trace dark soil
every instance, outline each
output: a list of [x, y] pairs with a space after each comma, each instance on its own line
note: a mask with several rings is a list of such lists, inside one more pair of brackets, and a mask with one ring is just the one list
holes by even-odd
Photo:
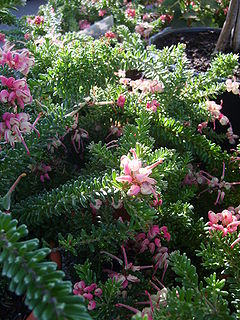
[[[184, 33], [178, 32], [170, 34], [166, 34], [166, 35], [162, 37], [157, 39], [155, 44], [158, 49], [161, 49], [166, 46], [170, 47], [171, 45], [175, 45], [179, 43], [183, 43], [186, 44], [186, 50], [187, 58], [190, 60], [192, 68], [198, 71], [202, 72], [206, 71], [209, 66], [211, 60], [213, 56], [214, 49], [220, 33], [221, 32], [217, 30], [211, 31], [194, 32], [190, 32]], [[240, 66], [235, 74], [239, 80], [240, 78]]]

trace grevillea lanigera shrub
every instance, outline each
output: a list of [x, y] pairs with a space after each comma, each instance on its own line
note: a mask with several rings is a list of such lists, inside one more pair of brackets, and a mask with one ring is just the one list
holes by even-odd
[[[207, 72], [195, 76], [186, 58], [183, 44], [159, 51], [153, 46], [146, 47], [139, 34], [131, 33], [126, 26], [119, 26], [113, 33], [96, 40], [75, 32], [63, 35], [44, 27], [45, 20], [40, 17], [31, 19], [25, 42], [17, 43], [18, 47], [6, 40], [0, 51], [0, 147], [0, 207], [0, 259], [3, 277], [1, 279], [2, 299], [7, 299], [10, 290], [18, 294], [38, 319], [142, 319], [238, 319], [240, 315], [239, 302], [239, 227], [240, 221], [239, 196], [239, 156], [238, 137], [234, 132], [231, 121], [222, 110], [222, 104], [215, 101], [216, 96], [228, 90], [239, 96], [239, 84], [231, 75], [238, 63], [238, 56], [231, 54], [216, 56]], [[8, 320], [14, 317], [8, 309], [9, 304], [2, 307]]]

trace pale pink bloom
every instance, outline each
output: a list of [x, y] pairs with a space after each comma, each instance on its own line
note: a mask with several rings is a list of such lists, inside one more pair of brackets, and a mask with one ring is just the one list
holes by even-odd
[[229, 120], [226, 116], [221, 113], [219, 117], [219, 121], [221, 125], [225, 126], [225, 125], [229, 124]]
[[111, 39], [116, 38], [116, 34], [115, 33], [111, 31], [107, 31], [105, 34], [105, 37], [109, 39]]
[[137, 185], [132, 185], [128, 191], [127, 194], [129, 196], [134, 196], [138, 194], [141, 190], [141, 188]]
[[229, 92], [231, 92], [236, 95], [239, 94], [240, 90], [239, 92], [239, 85], [240, 85], [234, 78], [234, 81], [230, 80], [232, 79], [227, 79], [226, 82], [226, 90]]
[[124, 95], [121, 95], [118, 97], [117, 104], [120, 108], [123, 108], [125, 103], [126, 99]]
[[158, 165], [163, 162], [162, 158], [155, 163], [149, 166], [143, 168], [141, 160], [139, 160], [134, 149], [129, 150], [133, 155], [133, 159], [130, 159], [125, 155], [121, 157], [121, 162], [120, 167], [123, 168], [124, 175], [116, 178], [117, 181], [130, 184], [130, 188], [127, 193], [128, 196], [134, 196], [140, 193], [144, 195], [147, 194], [153, 194], [155, 199], [158, 200], [155, 190], [153, 187], [157, 182], [157, 181], [149, 176], [154, 168]]
[[221, 108], [222, 110], [222, 105], [219, 105], [217, 104], [213, 101], [211, 101], [207, 100], [206, 103], [207, 109], [213, 117], [214, 119], [218, 119], [221, 113], [220, 112]]
[[82, 30], [89, 28], [91, 24], [86, 20], [79, 20], [79, 29]]
[[153, 93], [157, 92], [159, 93], [163, 92], [164, 88], [164, 87], [163, 83], [159, 82], [156, 80], [138, 79], [139, 80], [131, 81], [130, 80], [130, 85], [133, 89], [135, 91], [139, 90], [143, 92], [144, 93]]
[[100, 9], [98, 12], [99, 17], [103, 17], [107, 12], [107, 10]]
[[209, 227], [209, 231], [215, 230], [219, 230], [223, 232], [223, 236], [227, 236], [227, 233], [231, 233], [235, 232], [240, 224], [239, 217], [233, 214], [233, 212], [228, 210], [223, 210], [222, 212], [215, 214], [214, 212], [210, 211], [208, 213], [209, 221], [208, 223]]
[[223, 11], [224, 15], [227, 15], [229, 7], [227, 5], [227, 7], [223, 9]]

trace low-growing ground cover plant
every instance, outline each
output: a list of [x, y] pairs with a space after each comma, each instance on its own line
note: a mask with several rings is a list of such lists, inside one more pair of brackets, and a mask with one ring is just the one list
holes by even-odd
[[[120, 26], [114, 31], [115, 35], [94, 40], [76, 32], [61, 34], [57, 26], [53, 32], [51, 23], [40, 16], [29, 20], [29, 34], [22, 43], [10, 44], [7, 38], [0, 52], [1, 73], [0, 108], [1, 177], [0, 181], [1, 207], [0, 220], [1, 272], [10, 279], [2, 278], [1, 285], [4, 289], [1, 299], [8, 302], [8, 287], [22, 298], [38, 319], [121, 319], [125, 318], [142, 319], [237, 319], [239, 315], [239, 234], [239, 155], [238, 138], [231, 127], [231, 119], [222, 113], [222, 106], [215, 101], [215, 96], [227, 90], [239, 95], [238, 83], [230, 76], [237, 65], [237, 54], [217, 55], [206, 73], [194, 75], [185, 56], [183, 44], [159, 51], [153, 46], [146, 47], [139, 34], [131, 33], [126, 26]], [[42, 260], [57, 257], [58, 267], [65, 271], [56, 270], [56, 264]], [[15, 317], [6, 306], [4, 311], [9, 319]], [[225, 83], [219, 80], [224, 77], [229, 78]]]

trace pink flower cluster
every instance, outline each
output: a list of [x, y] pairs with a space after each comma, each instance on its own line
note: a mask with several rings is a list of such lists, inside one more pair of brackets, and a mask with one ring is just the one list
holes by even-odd
[[27, 21], [30, 25], [31, 24], [40, 25], [44, 23], [44, 17], [42, 16], [35, 16], [34, 19], [28, 18]]
[[136, 152], [133, 148], [129, 151], [133, 154], [133, 158], [131, 161], [128, 156], [124, 155], [121, 158], [121, 166], [123, 170], [124, 175], [116, 178], [117, 182], [123, 182], [128, 190], [127, 193], [128, 196], [135, 196], [139, 194], [146, 195], [153, 194], [156, 201], [159, 201], [155, 190], [154, 185], [158, 182], [154, 179], [148, 176], [152, 174], [152, 169], [153, 169], [164, 161], [160, 159], [155, 163], [149, 166], [142, 167], [142, 161], [137, 158]]
[[223, 125], [227, 125], [229, 123], [229, 119], [220, 112], [220, 111], [222, 108], [222, 101], [220, 106], [213, 101], [211, 101], [207, 100], [206, 103], [207, 109], [209, 112], [212, 118], [212, 120], [214, 124], [214, 130], [215, 128], [215, 120], [219, 120], [219, 122]]
[[139, 253], [142, 253], [148, 250], [149, 250], [151, 254], [156, 254], [153, 256], [153, 260], [155, 264], [154, 267], [154, 273], [156, 273], [157, 269], [160, 268], [164, 268], [162, 279], [164, 278], [165, 273], [168, 266], [168, 248], [161, 245], [161, 238], [162, 238], [166, 239], [169, 243], [171, 237], [166, 226], [162, 226], [160, 229], [158, 225], [153, 225], [149, 230], [147, 234], [145, 233], [139, 233], [136, 237], [136, 239], [140, 247]]
[[[213, 101], [206, 100], [206, 104], [207, 110], [208, 110], [211, 116], [211, 120], [213, 123], [213, 128], [215, 131], [215, 121], [217, 120], [219, 121], [221, 125], [226, 126], [224, 125], [229, 125], [226, 135], [228, 139], [230, 144], [235, 144], [235, 139], [239, 138], [239, 136], [234, 134], [233, 131], [232, 126], [228, 118], [223, 114], [219, 111], [222, 109], [222, 100], [220, 105], [217, 104]], [[232, 80], [228, 80], [231, 82], [228, 82], [227, 87], [227, 91], [231, 91], [232, 90], [237, 93], [238, 87], [238, 83], [237, 85], [232, 82]], [[202, 133], [203, 128], [206, 128], [208, 124], [208, 121], [207, 121], [200, 123], [198, 126], [198, 132]]]
[[99, 17], [103, 17], [107, 12], [107, 10], [100, 9], [98, 13]]
[[235, 210], [240, 208], [233, 209], [235, 208], [232, 207], [228, 207], [230, 208], [226, 209], [219, 213], [214, 213], [213, 211], [209, 211], [208, 213], [209, 223], [208, 221], [209, 230], [210, 232], [214, 230], [219, 230], [223, 232], [223, 236], [225, 236], [229, 233], [231, 233], [236, 232], [238, 227], [240, 224], [240, 214], [239, 210]]
[[0, 122], [0, 140], [4, 138], [7, 143], [11, 143], [10, 144], [14, 149], [16, 141], [17, 142], [22, 142], [29, 155], [30, 153], [26, 144], [24, 140], [23, 135], [30, 133], [32, 130], [36, 131], [39, 136], [39, 133], [35, 127], [36, 124], [40, 117], [40, 114], [32, 125], [29, 121], [30, 117], [29, 114], [23, 113], [15, 114], [7, 112], [5, 112], [2, 117], [3, 122]]
[[3, 48], [0, 48], [0, 65], [4, 66], [6, 64], [12, 69], [16, 70], [21, 72], [22, 74], [27, 75], [30, 69], [34, 64], [34, 58], [32, 57], [27, 49], [19, 50], [12, 50], [14, 46], [9, 44], [10, 43], [6, 43]]
[[27, 85], [27, 83], [25, 79], [21, 79], [15, 80], [13, 77], [7, 78], [4, 76], [0, 76], [0, 80], [2, 83], [2, 85], [8, 87], [8, 90], [5, 89], [0, 92], [0, 102], [5, 103], [9, 102], [11, 104], [15, 107], [16, 107], [16, 102], [21, 107], [19, 108], [24, 109], [25, 104], [30, 104], [32, 101], [32, 97], [30, 93], [30, 91]]
[[111, 39], [116, 38], [116, 34], [115, 33], [111, 31], [107, 31], [105, 34], [105, 37], [109, 39]]
[[50, 178], [48, 172], [49, 172], [53, 169], [50, 166], [43, 163], [38, 167], [38, 169], [41, 173], [40, 178], [41, 182], [43, 182], [44, 184], [46, 178], [46, 180], [50, 180]]
[[172, 21], [173, 17], [173, 16], [168, 14], [164, 14], [162, 15], [158, 18], [162, 21], [161, 22], [165, 24], [165, 23], [169, 23], [168, 24]]
[[84, 299], [89, 301], [88, 306], [88, 310], [94, 310], [96, 306], [96, 303], [94, 299], [94, 295], [96, 297], [101, 297], [102, 293], [102, 289], [97, 287], [97, 283], [93, 283], [87, 287], [84, 281], [80, 281], [80, 282], [75, 283], [73, 291], [74, 295], [82, 296]]
[[157, 110], [157, 109], [160, 105], [155, 98], [154, 100], [153, 98], [152, 102], [147, 102], [147, 106], [146, 107], [148, 111], [151, 111], [155, 113]]
[[120, 106], [118, 107], [123, 108], [125, 103], [126, 99], [124, 95], [120, 95], [118, 98], [117, 102], [117, 106]]
[[127, 8], [125, 12], [128, 17], [134, 18], [136, 16], [136, 12], [135, 9], [128, 8], [128, 10]]
[[5, 43], [5, 34], [4, 33], [0, 33], [0, 43]]
[[138, 90], [142, 91], [144, 93], [159, 93], [163, 92], [164, 88], [164, 84], [156, 80], [140, 79], [136, 80], [132, 80], [129, 78], [120, 78], [120, 83], [124, 84], [125, 85], [129, 85], [131, 86], [133, 91], [137, 91]]

